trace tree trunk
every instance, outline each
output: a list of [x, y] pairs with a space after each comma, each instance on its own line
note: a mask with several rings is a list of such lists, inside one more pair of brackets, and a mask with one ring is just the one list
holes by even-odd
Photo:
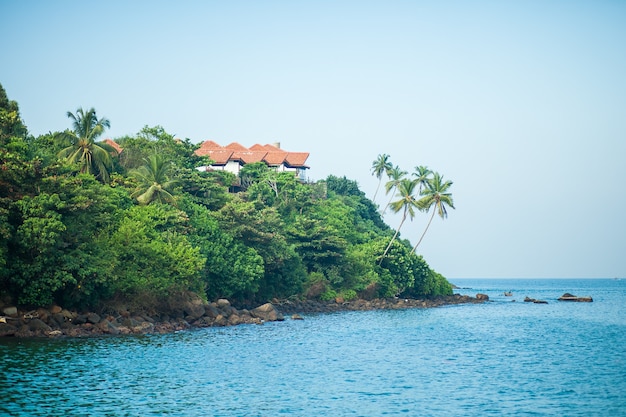
[[403, 224], [406, 219], [406, 208], [402, 219], [402, 220], [395, 233], [387, 247], [384, 252], [379, 262], [379, 265], [381, 265], [383, 260], [387, 254], [390, 249], [400, 230]]
[[411, 253], [415, 253], [416, 250], [419, 245], [424, 237], [434, 217], [436, 211], [436, 207], [434, 207], [433, 210], [433, 212], [429, 221], [424, 231], [416, 245], [413, 248], [411, 252]]

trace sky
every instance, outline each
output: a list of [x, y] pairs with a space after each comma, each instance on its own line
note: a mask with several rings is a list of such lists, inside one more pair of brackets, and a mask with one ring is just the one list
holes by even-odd
[[[112, 124], [105, 137], [133, 136], [145, 126], [162, 126], [167, 132], [196, 143], [210, 139], [224, 145], [235, 141], [245, 146], [278, 142], [287, 151], [309, 152], [309, 179], [320, 180], [331, 174], [354, 180], [371, 199], [379, 182], [370, 169], [379, 154], [389, 154], [392, 163], [409, 173], [422, 164], [451, 181], [455, 208], [445, 220], [436, 216], [418, 250], [432, 268], [450, 278], [626, 278], [626, 13], [625, 1], [445, 1], [255, 1], [67, 1], [0, 0], [0, 81], [10, 99], [18, 102], [23, 120], [34, 136], [72, 127], [65, 112], [92, 107]], [[431, 213], [419, 213], [401, 229], [401, 236], [416, 243]], [[387, 214], [384, 220], [395, 229], [401, 217]], [[379, 192], [376, 201], [383, 208], [390, 197]]]

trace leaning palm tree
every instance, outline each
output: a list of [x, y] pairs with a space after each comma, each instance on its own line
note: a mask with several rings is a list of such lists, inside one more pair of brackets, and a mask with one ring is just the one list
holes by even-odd
[[454, 209], [454, 206], [452, 196], [448, 191], [454, 182], [450, 181], [444, 181], [442, 176], [438, 173], [434, 173], [432, 179], [428, 181], [427, 186], [422, 193], [423, 196], [417, 203], [425, 212], [433, 208], [433, 212], [425, 229], [416, 245], [413, 248], [411, 253], [415, 252], [425, 235], [436, 213], [443, 219], [447, 217], [447, 212], [446, 205]]
[[421, 194], [423, 189], [427, 186], [431, 176], [433, 173], [428, 167], [424, 166], [416, 166], [414, 171], [412, 175], [415, 176], [419, 186], [418, 194]]
[[388, 173], [389, 181], [385, 185], [386, 195], [391, 193], [391, 197], [389, 201], [383, 210], [382, 215], [384, 215], [387, 209], [390, 205], [395, 195], [398, 186], [401, 180], [407, 173], [406, 171], [402, 171], [399, 167], [400, 166], [396, 166], [389, 170]]
[[138, 187], [131, 195], [132, 198], [136, 198], [140, 204], [145, 205], [155, 202], [166, 203], [174, 203], [173, 189], [180, 181], [170, 178], [170, 173], [172, 165], [170, 161], [165, 161], [160, 155], [156, 154], [144, 159], [146, 164], [130, 172], [131, 176], [138, 180]]
[[80, 172], [94, 174], [101, 182], [108, 182], [109, 178], [109, 170], [111, 166], [111, 160], [109, 150], [94, 141], [103, 133], [105, 129], [110, 127], [110, 121], [105, 118], [98, 119], [94, 108], [89, 109], [86, 113], [82, 108], [78, 108], [76, 115], [68, 111], [66, 116], [72, 120], [72, 124], [73, 130], [67, 130], [57, 135], [57, 139], [66, 145], [58, 154], [58, 156], [64, 158], [72, 164], [78, 163]]
[[379, 154], [377, 159], [372, 163], [372, 174], [378, 178], [379, 182], [374, 195], [373, 200], [374, 202], [376, 199], [376, 197], [382, 182], [382, 178], [383, 174], [388, 174], [393, 167], [393, 166], [389, 160], [390, 156], [386, 154]]
[[379, 262], [379, 266], [387, 254], [398, 235], [402, 226], [404, 223], [408, 215], [412, 220], [415, 215], [415, 210], [420, 208], [414, 195], [415, 189], [417, 182], [404, 177], [400, 182], [397, 188], [397, 195], [401, 198], [391, 203], [390, 207], [394, 213], [398, 213], [402, 209], [403, 213], [402, 219], [395, 233], [384, 252]]

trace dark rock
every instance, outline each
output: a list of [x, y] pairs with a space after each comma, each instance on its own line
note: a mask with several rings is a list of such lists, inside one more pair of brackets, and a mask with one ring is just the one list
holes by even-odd
[[533, 303], [536, 304], [548, 304], [548, 302], [544, 300], [538, 300], [537, 299], [533, 300]]
[[88, 322], [93, 324], [97, 324], [101, 321], [101, 317], [98, 314], [94, 313], [88, 313], [86, 316], [87, 323]]
[[87, 322], [87, 316], [84, 314], [78, 314], [74, 320], [72, 322], [77, 325], [83, 324]]
[[527, 296], [524, 298], [524, 302], [533, 302], [537, 300], [530, 298]]
[[489, 300], [489, 296], [486, 294], [479, 293], [474, 297], [478, 300], [487, 301]]
[[29, 330], [34, 331], [50, 331], [52, 330], [50, 326], [49, 326], [41, 320], [37, 318], [36, 318], [29, 320], [28, 326]]
[[560, 301], [564, 301], [583, 302], [592, 302], [593, 300], [591, 296], [583, 297], [578, 297], [569, 293], [566, 293], [557, 299]]
[[13, 336], [14, 336], [17, 331], [17, 328], [11, 324], [7, 323], [4, 323], [0, 322], [0, 337]]

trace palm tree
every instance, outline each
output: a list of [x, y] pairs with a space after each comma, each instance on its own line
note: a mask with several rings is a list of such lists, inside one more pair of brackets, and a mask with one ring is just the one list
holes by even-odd
[[421, 194], [423, 189], [427, 187], [430, 177], [433, 173], [428, 167], [424, 166], [416, 166], [415, 171], [412, 175], [416, 177], [416, 181], [418, 182], [419, 186], [418, 194]]
[[169, 161], [165, 161], [160, 155], [155, 154], [145, 159], [146, 164], [136, 169], [131, 171], [130, 175], [137, 179], [139, 183], [138, 187], [130, 196], [137, 199], [140, 204], [145, 205], [155, 202], [166, 203], [170, 203], [174, 202], [173, 189], [179, 182], [178, 180], [169, 178], [172, 165]]
[[56, 136], [67, 146], [58, 153], [58, 156], [64, 158], [71, 163], [78, 163], [80, 167], [80, 172], [94, 174], [101, 182], [108, 182], [109, 178], [109, 170], [111, 166], [111, 160], [109, 151], [94, 141], [101, 136], [105, 129], [110, 127], [110, 121], [105, 118], [97, 119], [96, 112], [94, 108], [89, 109], [86, 113], [82, 108], [78, 108], [76, 114], [68, 111], [66, 116], [72, 120], [72, 124], [73, 130], [68, 130]]
[[432, 207], [433, 211], [429, 221], [424, 231], [419, 240], [412, 250], [412, 253], [415, 252], [425, 235], [436, 213], [443, 219], [447, 217], [447, 212], [446, 205], [454, 209], [452, 194], [447, 191], [452, 185], [453, 181], [444, 181], [442, 176], [438, 173], [434, 173], [432, 179], [427, 182], [427, 186], [422, 193], [423, 197], [417, 202], [422, 209], [427, 212]]
[[396, 166], [389, 170], [387, 174], [390, 180], [385, 184], [386, 194], [391, 193], [391, 197], [389, 201], [385, 207], [382, 213], [383, 217], [395, 195], [395, 192], [401, 180], [407, 173], [406, 171], [402, 171], [399, 167], [400, 166]]
[[382, 182], [382, 178], [383, 174], [388, 174], [393, 167], [393, 166], [389, 160], [390, 156], [387, 154], [379, 154], [377, 159], [372, 163], [372, 174], [378, 178], [379, 182], [374, 195], [373, 201], [375, 201], [379, 189]]
[[417, 184], [416, 180], [411, 180], [407, 178], [403, 178], [400, 182], [397, 188], [397, 195], [399, 195], [400, 199], [395, 201], [390, 204], [392, 211], [396, 213], [403, 209], [403, 217], [395, 233], [384, 252], [379, 262], [380, 265], [390, 249], [408, 215], [413, 219], [415, 215], [415, 209], [419, 209], [419, 205], [418, 205], [414, 195], [415, 188]]

